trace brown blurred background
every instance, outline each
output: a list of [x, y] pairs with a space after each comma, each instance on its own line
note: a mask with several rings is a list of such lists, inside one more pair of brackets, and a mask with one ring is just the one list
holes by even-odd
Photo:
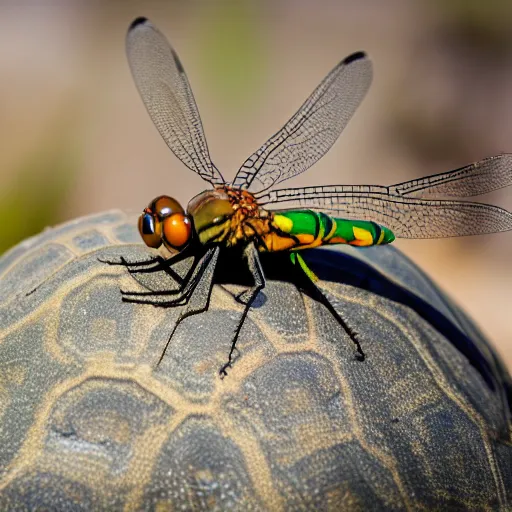
[[[88, 2], [76, 0], [0, 1], [0, 133], [2, 141], [0, 155], [0, 252], [43, 228], [85, 214], [113, 208], [140, 210], [155, 196], [165, 192], [184, 202], [207, 187], [172, 155], [153, 126], [133, 85], [124, 53], [124, 34], [135, 16], [147, 16], [169, 37], [184, 63], [199, 106], [213, 160], [227, 178], [232, 178], [240, 164], [287, 120], [330, 69], [342, 58], [355, 50], [367, 50], [374, 62], [374, 81], [370, 93], [337, 144], [313, 169], [294, 180], [289, 186], [346, 183], [388, 184], [454, 168], [497, 153], [512, 152], [512, 2], [505, 0], [232, 0]], [[418, 241], [398, 241], [396, 245], [408, 254], [472, 315], [512, 368], [512, 232], [482, 237]], [[512, 211], [512, 189], [508, 188], [484, 198]]]

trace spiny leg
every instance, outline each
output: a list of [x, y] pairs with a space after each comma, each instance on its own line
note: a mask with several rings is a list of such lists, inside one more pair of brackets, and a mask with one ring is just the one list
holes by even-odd
[[169, 290], [142, 292], [123, 292], [122, 300], [125, 302], [141, 304], [149, 304], [158, 307], [170, 307], [187, 304], [188, 300], [194, 289], [200, 280], [204, 272], [207, 267], [215, 248], [209, 248], [200, 258], [196, 258], [191, 269], [187, 274], [186, 280], [180, 288], [175, 290]]
[[[126, 267], [130, 274], [141, 272], [153, 272], [161, 269], [164, 270], [164, 267], [171, 265], [170, 259], [167, 260], [159, 256], [149, 258], [151, 259], [134, 262], [129, 262], [121, 255], [119, 260], [110, 260], [101, 258], [97, 258], [98, 262], [112, 266], [122, 266]], [[28, 291], [24, 296], [29, 296], [38, 290], [51, 276], [42, 281], [34, 288]], [[181, 284], [182, 278], [171, 269], [169, 269], [172, 273], [171, 277]], [[134, 270], [130, 268], [133, 266], [149, 266], [154, 264], [155, 266], [148, 269]]]
[[248, 267], [254, 279], [254, 285], [236, 296], [236, 300], [245, 306], [244, 310], [235, 331], [230, 350], [227, 363], [222, 366], [219, 372], [221, 376], [227, 376], [227, 368], [232, 365], [234, 351], [236, 346], [236, 342], [246, 317], [251, 306], [259, 292], [265, 287], [265, 279], [258, 253], [254, 243], [249, 243], [244, 250], [244, 256], [247, 261]]
[[180, 254], [168, 259], [165, 259], [159, 256], [153, 260], [157, 263], [152, 266], [145, 266], [141, 268], [136, 268], [126, 267], [128, 271], [131, 275], [138, 274], [148, 274], [157, 272], [162, 271], [165, 273], [179, 285], [183, 285], [186, 281], [187, 275], [183, 279], [172, 267], [172, 265], [182, 260], [184, 258], [177, 258]]
[[292, 263], [300, 268], [306, 277], [308, 282], [320, 300], [335, 318], [356, 346], [357, 353], [356, 358], [360, 361], [364, 361], [366, 357], [358, 337], [358, 333], [349, 326], [347, 322], [333, 306], [326, 293], [317, 286], [316, 283], [319, 279], [307, 265], [301, 255], [296, 252], [291, 252], [290, 257]]
[[[186, 254], [178, 253], [168, 260], [163, 260], [165, 266], [152, 267], [148, 269], [136, 270], [128, 270], [130, 274], [147, 273], [154, 273], [162, 270], [179, 286], [164, 290], [155, 290], [150, 288], [138, 279], [136, 279], [142, 286], [150, 290], [141, 292], [135, 291], [127, 291], [121, 290], [124, 302], [153, 303], [156, 305], [164, 302], [160, 297], [167, 296], [179, 296], [176, 300], [171, 301], [167, 306], [176, 305], [180, 300], [180, 296], [184, 294], [186, 287], [190, 285], [191, 278], [202, 258], [205, 253], [203, 248], [197, 248], [194, 252], [186, 249]], [[193, 257], [193, 261], [184, 276], [174, 271], [168, 263], [173, 264], [180, 263], [183, 259]], [[157, 301], [147, 301], [134, 299], [134, 297], [159, 297]]]
[[[146, 260], [135, 262], [129, 262], [121, 255], [119, 260], [108, 260], [97, 257], [97, 261], [111, 266], [125, 266], [131, 274], [138, 272], [142, 272], [142, 270], [132, 270], [130, 266], [146, 266], [153, 265], [156, 263], [163, 268], [165, 266], [170, 265], [169, 260], [166, 260], [160, 256], [153, 257], [148, 260]], [[29, 296], [34, 293], [52, 277], [52, 274], [49, 277], [37, 284], [37, 286], [25, 293], [25, 296]], [[172, 273], [171, 277], [181, 284], [182, 278], [171, 269], [169, 269]], [[147, 272], [160, 270], [155, 266], [145, 271]]]
[[124, 258], [124, 256], [120, 256], [118, 260], [113, 260], [98, 258], [98, 262], [113, 266], [124, 266], [130, 273], [149, 272], [164, 270], [169, 267], [175, 262], [174, 258], [181, 255], [181, 253], [179, 253], [167, 259], [159, 255], [150, 257], [149, 259], [136, 261], [129, 261]]
[[183, 278], [176, 272], [172, 268], [172, 266], [189, 257], [195, 255], [196, 251], [195, 247], [190, 246], [174, 255], [166, 259], [159, 255], [149, 258], [151, 259], [132, 262], [127, 261], [122, 255], [119, 260], [107, 260], [98, 258], [98, 261], [113, 266], [120, 265], [126, 267], [130, 274], [149, 273], [163, 271], [166, 273], [179, 284], [186, 280], [187, 276]]
[[[121, 294], [123, 295], [123, 299], [129, 299], [135, 297], [160, 297], [177, 295], [181, 295], [189, 284], [194, 273], [196, 271], [201, 260], [197, 257], [192, 264], [185, 277], [183, 278], [180, 277], [179, 288], [167, 290], [132, 291], [121, 290]], [[134, 300], [126, 300], [132, 302]]]
[[186, 318], [195, 314], [199, 314], [208, 310], [213, 286], [213, 277], [220, 250], [218, 246], [208, 249], [203, 258], [204, 266], [201, 262], [198, 266], [202, 266], [202, 272], [198, 272], [195, 277], [196, 282], [193, 288], [187, 293], [186, 302], [187, 306], [184, 312], [180, 313], [171, 332], [167, 342], [156, 365], [157, 368], [162, 361], [169, 345], [180, 323]]
[[165, 260], [162, 256], [158, 255], [150, 258], [146, 260], [133, 261], [133, 262], [127, 260], [122, 256], [119, 257], [119, 260], [112, 260], [100, 258], [96, 258], [99, 262], [112, 266], [123, 266], [127, 267], [146, 266], [152, 265], [158, 263], [162, 264]]

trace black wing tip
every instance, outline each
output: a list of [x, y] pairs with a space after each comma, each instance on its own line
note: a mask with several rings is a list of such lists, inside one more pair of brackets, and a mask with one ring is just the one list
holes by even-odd
[[368, 55], [363, 51], [360, 51], [353, 53], [345, 58], [342, 62], [343, 64], [347, 65], [359, 60], [367, 59]]
[[137, 17], [130, 25], [128, 31], [131, 31], [140, 25], [144, 24], [149, 23], [149, 20], [147, 18], [143, 17]]

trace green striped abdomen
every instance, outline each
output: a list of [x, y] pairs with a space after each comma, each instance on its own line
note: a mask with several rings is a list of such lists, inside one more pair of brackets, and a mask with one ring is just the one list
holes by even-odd
[[[371, 221], [348, 220], [329, 216], [325, 213], [306, 210], [290, 210], [274, 212], [273, 225], [282, 232], [290, 235], [300, 241], [287, 249], [296, 250], [328, 244], [344, 243], [356, 246], [366, 246], [386, 244], [391, 242], [396, 238], [391, 230]], [[274, 242], [274, 250], [281, 250]]]

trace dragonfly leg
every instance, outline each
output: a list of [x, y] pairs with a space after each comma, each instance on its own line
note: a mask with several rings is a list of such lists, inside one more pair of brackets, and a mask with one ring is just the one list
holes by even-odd
[[133, 262], [128, 261], [122, 256], [120, 256], [119, 260], [113, 260], [98, 258], [98, 261], [105, 264], [113, 266], [124, 266], [129, 268], [139, 266], [147, 266], [155, 264], [165, 260], [160, 256], [152, 257], [146, 260], [135, 261]]
[[246, 226], [250, 227], [252, 229], [253, 233], [252, 235], [257, 246], [262, 248], [266, 251], [264, 252], [269, 252], [268, 246], [266, 244], [263, 238], [261, 237], [256, 229], [250, 221], [246, 221]]
[[355, 344], [357, 353], [356, 359], [360, 361], [364, 361], [366, 357], [361, 345], [358, 334], [347, 322], [340, 312], [332, 304], [325, 292], [318, 287], [316, 283], [319, 279], [307, 265], [307, 264], [300, 254], [296, 252], [292, 252], [290, 255], [291, 260], [294, 265], [299, 267], [307, 278], [307, 281], [315, 292], [320, 302], [324, 304], [353, 342]]
[[244, 250], [244, 255], [247, 261], [248, 267], [254, 279], [254, 286], [236, 296], [236, 300], [245, 306], [245, 307], [234, 333], [227, 363], [222, 366], [219, 373], [223, 377], [227, 375], [227, 368], [232, 367], [233, 356], [236, 346], [236, 342], [249, 310], [251, 306], [258, 294], [265, 286], [265, 279], [258, 253], [254, 243], [249, 243]]
[[186, 249], [166, 259], [159, 255], [146, 260], [130, 262], [121, 256], [119, 260], [104, 260], [99, 258], [98, 261], [112, 266], [119, 265], [126, 267], [130, 274], [151, 273], [161, 271], [166, 273], [180, 285], [185, 279], [173, 270], [172, 266], [181, 261], [191, 256], [193, 252]]
[[158, 307], [171, 307], [186, 304], [186, 299], [193, 291], [207, 267], [216, 248], [209, 248], [202, 257], [196, 258], [191, 268], [184, 279], [182, 284], [179, 288], [171, 290], [167, 290], [140, 292], [128, 292], [121, 290], [123, 296], [122, 300], [126, 302], [142, 304], [149, 304]]
[[[122, 266], [126, 267], [129, 273], [132, 274], [140, 272], [154, 272], [160, 270], [168, 271], [166, 272], [179, 283], [181, 283], [182, 279], [179, 275], [170, 268], [170, 265], [175, 261], [169, 261], [173, 258], [166, 260], [160, 256], [152, 257], [147, 260], [132, 262], [127, 261], [122, 255], [119, 260], [110, 260], [101, 258], [97, 258], [98, 262], [112, 266]], [[32, 294], [46, 282], [46, 279], [24, 295], [28, 296]], [[147, 267], [151, 265], [153, 267], [141, 269], [132, 269], [137, 266]]]
[[167, 342], [156, 365], [158, 368], [163, 359], [170, 343], [180, 323], [186, 318], [195, 314], [200, 314], [208, 309], [213, 287], [213, 277], [219, 253], [219, 248], [215, 247], [207, 252], [204, 257], [205, 264], [203, 272], [199, 272], [192, 278], [196, 281], [187, 293], [186, 302], [187, 306], [185, 310], [179, 315], [171, 332]]

